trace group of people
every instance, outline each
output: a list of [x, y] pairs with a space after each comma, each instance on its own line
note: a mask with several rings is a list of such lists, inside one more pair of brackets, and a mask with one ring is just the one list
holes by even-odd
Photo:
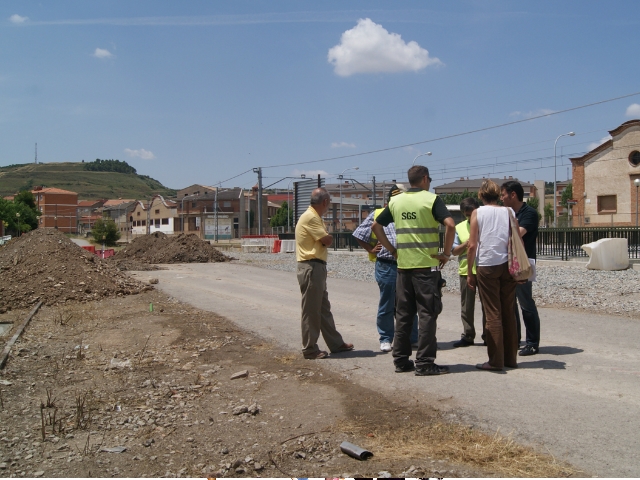
[[[456, 225], [442, 199], [429, 191], [432, 179], [426, 166], [415, 165], [408, 170], [409, 189], [398, 183], [390, 189], [387, 206], [372, 212], [353, 233], [356, 240], [368, 252], [370, 260], [375, 261], [375, 276], [380, 292], [377, 321], [381, 352], [392, 352], [396, 373], [413, 372], [419, 376], [447, 374], [450, 368], [435, 364], [437, 349], [436, 333], [438, 316], [442, 310], [442, 269], [453, 256], [458, 256], [461, 293], [461, 315], [464, 333], [454, 347], [472, 346], [475, 340], [474, 311], [476, 289], [479, 293], [483, 314], [483, 338], [490, 360], [476, 367], [483, 370], [501, 370], [505, 367], [516, 368], [520, 331], [516, 300], [520, 303], [526, 330], [526, 344], [519, 355], [538, 354], [540, 329], [539, 317], [532, 295], [531, 280], [518, 284], [508, 272], [507, 250], [511, 222], [517, 226], [535, 273], [535, 245], [538, 221], [537, 212], [523, 201], [523, 188], [518, 182], [510, 181], [500, 186], [486, 179], [478, 193], [482, 206], [473, 198], [464, 199], [460, 207], [467, 220]], [[302, 328], [303, 356], [308, 359], [326, 358], [329, 354], [316, 345], [321, 332], [331, 353], [354, 350], [353, 344], [345, 342], [335, 326], [326, 289], [327, 247], [331, 246], [333, 238], [325, 229], [322, 217], [329, 209], [330, 195], [323, 187], [312, 192], [309, 208], [300, 218], [296, 226], [297, 277], [302, 295]], [[445, 228], [443, 250], [439, 253], [439, 225]], [[416, 349], [415, 362], [410, 359]], [[497, 205], [500, 199], [505, 207]]]

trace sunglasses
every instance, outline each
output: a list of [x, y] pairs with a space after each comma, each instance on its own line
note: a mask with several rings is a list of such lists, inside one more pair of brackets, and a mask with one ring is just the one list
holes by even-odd
[[432, 180], [433, 179], [429, 176], [425, 176], [428, 180], [430, 183]]

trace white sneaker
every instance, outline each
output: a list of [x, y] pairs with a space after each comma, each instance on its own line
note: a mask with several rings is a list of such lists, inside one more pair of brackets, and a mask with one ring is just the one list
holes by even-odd
[[392, 348], [391, 343], [389, 342], [381, 342], [380, 345], [380, 350], [383, 352], [391, 352]]

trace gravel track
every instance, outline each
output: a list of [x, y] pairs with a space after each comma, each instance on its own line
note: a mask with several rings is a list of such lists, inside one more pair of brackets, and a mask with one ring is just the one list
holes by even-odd
[[[598, 271], [576, 266], [555, 266], [537, 265], [537, 280], [533, 289], [534, 297], [538, 306], [560, 307], [640, 318], [640, 272], [632, 269], [621, 271]], [[335, 253], [331, 251], [328, 260], [328, 276], [338, 278], [369, 282], [374, 282], [374, 264], [368, 260], [366, 255], [355, 253]], [[230, 256], [235, 257], [239, 262], [269, 269], [296, 272], [295, 254], [235, 253]], [[447, 282], [446, 292], [459, 293], [459, 278], [457, 272], [458, 264], [455, 260], [444, 266], [443, 275]]]

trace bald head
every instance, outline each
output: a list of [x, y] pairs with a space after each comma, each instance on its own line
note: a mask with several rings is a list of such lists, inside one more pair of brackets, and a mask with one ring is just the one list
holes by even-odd
[[317, 211], [320, 216], [324, 215], [328, 211], [329, 207], [330, 199], [330, 195], [325, 188], [317, 188], [312, 191], [310, 202], [311, 206]]

